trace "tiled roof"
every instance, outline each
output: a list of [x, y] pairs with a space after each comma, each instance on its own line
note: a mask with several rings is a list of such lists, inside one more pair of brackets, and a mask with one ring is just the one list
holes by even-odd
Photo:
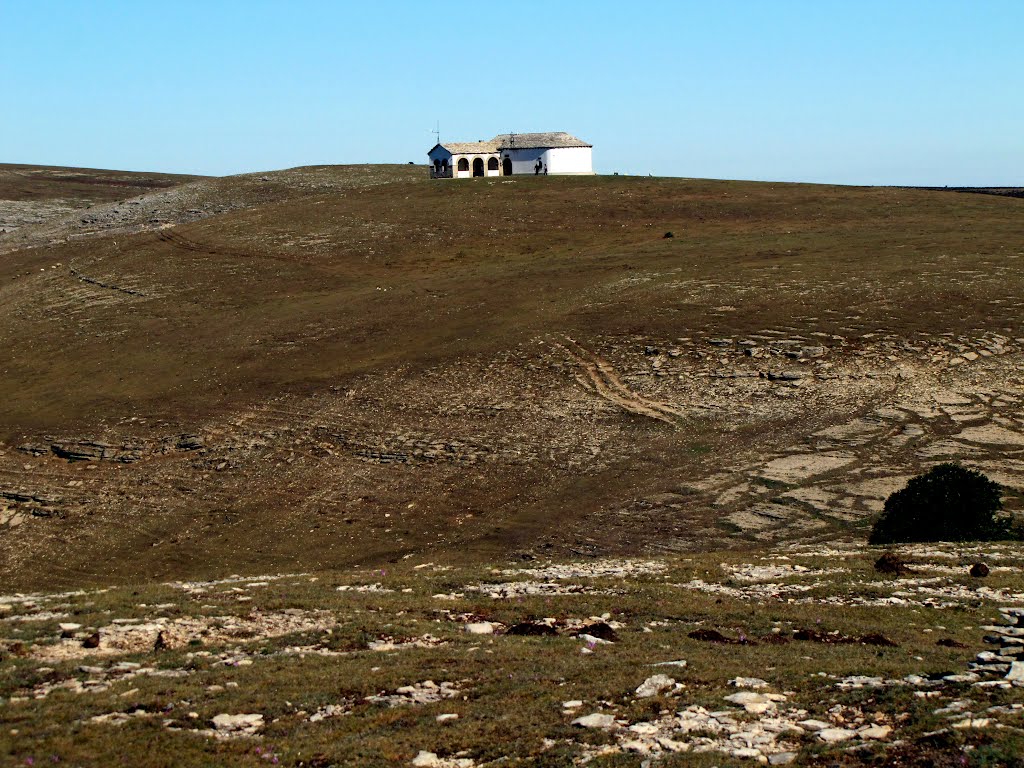
[[492, 140], [500, 149], [515, 148], [557, 148], [580, 147], [590, 147], [593, 146], [565, 132], [545, 132], [541, 133], [528, 133], [500, 134]]
[[440, 145], [454, 155], [457, 154], [489, 154], [496, 153], [499, 149], [498, 144], [494, 141], [485, 141], [481, 142], [442, 142]]
[[454, 155], [459, 154], [492, 154], [504, 149], [552, 148], [591, 147], [593, 146], [566, 132], [544, 132], [542, 133], [528, 133], [500, 134], [490, 141], [472, 142], [443, 142], [439, 145]]

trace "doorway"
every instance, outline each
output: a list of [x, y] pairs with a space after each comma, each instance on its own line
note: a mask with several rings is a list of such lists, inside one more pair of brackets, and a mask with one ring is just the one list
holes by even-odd
[[472, 175], [475, 177], [484, 177], [484, 162], [482, 158], [475, 158], [473, 161], [473, 171]]

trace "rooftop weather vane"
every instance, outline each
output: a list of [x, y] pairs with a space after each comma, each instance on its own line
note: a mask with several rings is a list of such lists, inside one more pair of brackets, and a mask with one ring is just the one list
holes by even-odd
[[435, 134], [436, 138], [436, 144], [440, 144], [440, 142], [439, 121], [437, 121], [436, 127], [434, 130], [430, 131]]

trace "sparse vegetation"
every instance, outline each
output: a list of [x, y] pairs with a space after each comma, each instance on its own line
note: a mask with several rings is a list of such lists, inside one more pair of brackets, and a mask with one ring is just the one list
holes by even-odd
[[[1024, 302], [1019, 199], [945, 192], [616, 176], [428, 181], [422, 167], [311, 167], [210, 180], [0, 166], [0, 267], [0, 333], [7, 359], [0, 390], [0, 762], [133, 765], [472, 766], [748, 765], [769, 755], [797, 766], [996, 764], [1020, 750], [1022, 617], [999, 606], [1024, 606], [1019, 543], [900, 545], [881, 555], [861, 542], [886, 500], [934, 462], [962, 460], [1006, 486], [1005, 513], [1024, 505]], [[1001, 644], [978, 656], [990, 632]]]
[[[66, 595], [39, 594], [12, 601], [0, 616], [0, 717], [5, 726], [0, 762], [15, 765], [114, 763], [123, 756], [137, 766], [280, 765], [406, 767], [424, 750], [477, 768], [637, 764], [639, 742], [659, 751], [654, 765], [755, 765], [737, 754], [760, 727], [778, 728], [779, 718], [822, 722], [779, 732], [769, 753], [792, 751], [797, 766], [891, 764], [895, 756], [957, 760], [984, 744], [989, 756], [1008, 755], [1019, 741], [1021, 689], [992, 686], [999, 677], [960, 678], [982, 646], [980, 625], [997, 622], [1000, 604], [1024, 604], [1018, 572], [1024, 561], [1020, 545], [992, 545], [982, 550], [945, 545], [902, 552], [932, 577], [926, 585], [876, 581], [870, 549], [802, 546], [751, 553], [726, 551], [676, 557], [630, 570], [621, 563], [588, 559], [551, 571], [535, 564], [502, 570], [434, 564], [413, 559], [387, 570], [368, 569], [175, 586], [153, 583]], [[548, 582], [580, 586], [571, 594], [491, 598], [469, 588], [482, 583]], [[320, 616], [320, 629], [269, 636], [263, 631], [231, 637], [218, 632], [257, 616], [265, 623]], [[980, 556], [997, 565], [984, 596], [969, 590], [970, 576], [941, 571], [950, 562]], [[164, 629], [170, 647], [157, 651], [152, 640], [165, 618], [196, 620], [194, 637]], [[742, 691], [779, 695], [765, 711], [726, 699]], [[617, 722], [608, 730], [573, 726], [575, 717], [606, 713]], [[665, 674], [673, 684], [644, 699], [636, 689], [654, 674]], [[690, 720], [659, 747], [652, 729], [671, 727], [667, 712]], [[225, 716], [250, 716], [251, 731], [224, 726]], [[845, 740], [829, 744], [814, 729], [834, 727]], [[28, 625], [34, 631], [15, 656], [9, 648]], [[79, 628], [64, 632], [58, 612], [70, 612]], [[82, 648], [82, 640], [96, 631], [103, 640], [97, 649]], [[509, 632], [526, 621], [548, 631]], [[131, 631], [138, 642], [117, 650]], [[433, 598], [455, 588], [460, 597]], [[937, 745], [936, 731], [952, 737]]]
[[[307, 167], [258, 175], [200, 180], [143, 194], [104, 172], [35, 173], [28, 191], [23, 167], [0, 173], [0, 196], [107, 201], [120, 190], [134, 196], [0, 235], [1, 336], [11, 363], [1, 380], [0, 526], [5, 579], [20, 589], [121, 579], [329, 568], [392, 560], [427, 548], [487, 563], [512, 551], [542, 556], [710, 548], [858, 532], [891, 490], [885, 478], [919, 473], [922, 452], [944, 439], [980, 464], [998, 462], [1021, 409], [1014, 370], [1020, 346], [1019, 200], [943, 192], [620, 176], [481, 179], [464, 183], [430, 182], [421, 166]], [[938, 396], [952, 388], [981, 431], [1001, 420], [995, 435], [953, 436]], [[863, 414], [899, 387], [899, 408]], [[980, 378], [1000, 383], [984, 401], [969, 383]], [[666, 490], [683, 484], [701, 489], [684, 499]], [[902, 428], [921, 436], [895, 441]]]

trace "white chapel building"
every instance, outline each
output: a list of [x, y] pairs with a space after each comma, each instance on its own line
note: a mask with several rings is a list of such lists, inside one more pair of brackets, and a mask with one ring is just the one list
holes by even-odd
[[498, 135], [489, 141], [469, 142], [440, 142], [428, 152], [431, 178], [461, 178], [521, 175], [592, 175], [592, 145], [564, 132], [514, 133]]

